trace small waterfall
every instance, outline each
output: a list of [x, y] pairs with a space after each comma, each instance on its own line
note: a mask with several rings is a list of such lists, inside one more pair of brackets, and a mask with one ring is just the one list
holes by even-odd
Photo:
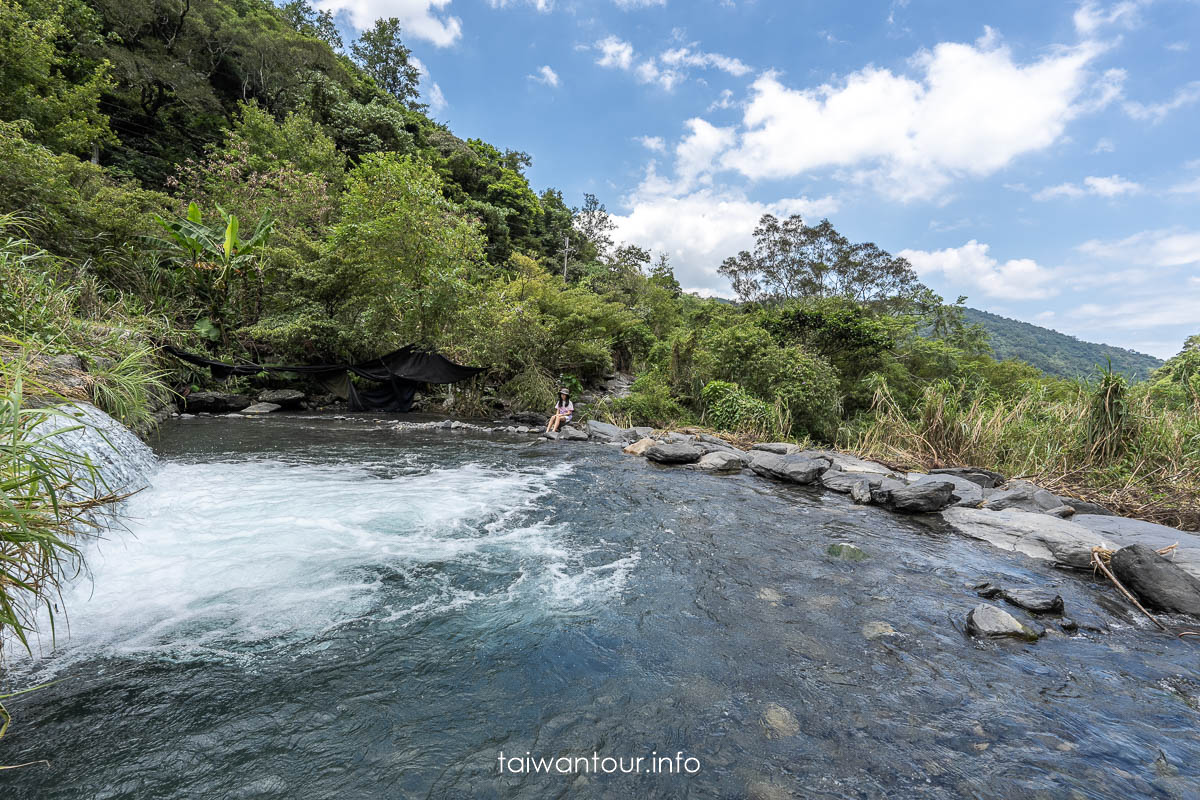
[[145, 488], [149, 482], [149, 476], [156, 464], [156, 457], [148, 446], [112, 417], [91, 404], [78, 403], [59, 407], [61, 413], [49, 416], [42, 425], [53, 430], [72, 428], [55, 436], [53, 440], [58, 446], [89, 459], [99, 473], [102, 483], [92, 487], [92, 494], [129, 493]]

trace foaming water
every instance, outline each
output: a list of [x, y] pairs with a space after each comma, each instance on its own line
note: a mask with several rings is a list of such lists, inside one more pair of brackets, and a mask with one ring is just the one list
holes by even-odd
[[[49, 688], [5, 702], [18, 718], [0, 746], [0, 764], [48, 759], [50, 765], [0, 774], [0, 796], [7, 799], [142, 798], [705, 798], [1107, 798], [1200, 796], [1200, 679], [1195, 678], [1196, 644], [1160, 634], [1112, 599], [1111, 588], [953, 535], [944, 529], [809, 489], [778, 486], [749, 475], [713, 476], [625, 457], [616, 448], [449, 431], [395, 431], [369, 416], [340, 420], [283, 416], [260, 420], [193, 420], [169, 426], [156, 446], [164, 460], [149, 489], [129, 500], [129, 531], [116, 531], [89, 551], [90, 576], [66, 592], [71, 635], [8, 674], [13, 688], [58, 678]], [[1050, 635], [1035, 643], [972, 641], [960, 628], [977, 597], [970, 587], [984, 581], [1060, 592], [1082, 633]], [[681, 752], [699, 759], [698, 775], [511, 775], [496, 768], [500, 754], [633, 757]], [[849, 540], [862, 546], [866, 560], [842, 561], [828, 547]]]

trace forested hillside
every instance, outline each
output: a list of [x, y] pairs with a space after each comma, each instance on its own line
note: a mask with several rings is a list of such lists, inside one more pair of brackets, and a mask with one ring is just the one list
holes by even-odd
[[[1195, 507], [1198, 380], [1189, 354], [1137, 387], [1113, 373], [1085, 383], [1048, 377], [1027, 364], [992, 358], [980, 327], [920, 283], [910, 264], [869, 242], [851, 242], [828, 222], [763, 216], [748, 251], [729, 255], [720, 268], [739, 296], [733, 305], [682, 294], [667, 255], [613, 240], [613, 221], [595, 196], [567, 200], [553, 188], [528, 185], [529, 156], [451, 131], [424, 115], [414, 67], [397, 21], [382, 19], [352, 42], [343, 42], [331, 18], [300, 0], [278, 6], [263, 0], [0, 0], [0, 329], [5, 389], [39, 380], [38, 366], [57, 356], [83, 357], [87, 375], [66, 388], [135, 423], [155, 392], [205, 389], [212, 379], [159, 354], [163, 341], [227, 361], [334, 363], [371, 357], [409, 343], [434, 348], [483, 372], [452, 395], [456, 414], [549, 409], [556, 385], [594, 386], [617, 368], [637, 374], [631, 396], [579, 409], [586, 415], [654, 425], [698, 424], [740, 435], [815, 439], [918, 465], [967, 462], [1017, 473], [1067, 476], [1080, 491], [1112, 486], [1134, 498], [1169, 496], [1168, 507]], [[220, 388], [248, 392], [259, 387], [238, 377]]]
[[977, 324], [987, 331], [994, 355], [999, 359], [1016, 359], [1026, 362], [1051, 375], [1067, 378], [1089, 377], [1095, 375], [1098, 369], [1110, 363], [1112, 370], [1134, 380], [1146, 380], [1152, 372], [1163, 364], [1161, 360], [1149, 355], [1118, 347], [1084, 341], [1056, 331], [972, 308], [964, 308], [964, 319], [970, 324]]

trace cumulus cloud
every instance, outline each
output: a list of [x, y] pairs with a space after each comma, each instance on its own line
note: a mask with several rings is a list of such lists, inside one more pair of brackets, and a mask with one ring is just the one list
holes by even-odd
[[531, 5], [539, 12], [550, 12], [553, 8], [554, 0], [488, 0], [489, 4], [494, 8], [505, 8], [518, 4]]
[[1033, 200], [1044, 201], [1060, 197], [1077, 198], [1089, 195], [1111, 198], [1126, 194], [1134, 194], [1139, 193], [1144, 189], [1141, 185], [1135, 182], [1127, 180], [1118, 175], [1112, 175], [1107, 177], [1093, 176], [1085, 177], [1081, 185], [1068, 182], [1044, 188], [1033, 195]]
[[807, 217], [823, 216], [835, 212], [838, 204], [832, 197], [813, 198], [786, 198], [770, 203], [756, 202], [737, 190], [706, 187], [681, 195], [652, 194], [630, 198], [630, 212], [624, 215], [613, 215], [618, 239], [669, 254], [679, 282], [690, 290], [705, 288], [718, 295], [728, 296], [728, 282], [716, 272], [722, 260], [752, 246], [752, 232], [760, 217], [767, 212], [782, 216], [797, 214]]
[[[1160, 229], [1143, 231], [1119, 240], [1108, 240], [1092, 239], [1076, 248], [1081, 252], [1097, 258], [1147, 266], [1165, 268], [1200, 264], [1200, 232], [1177, 229]], [[1193, 317], [1197, 314], [1193, 308]]]
[[428, 41], [439, 47], [449, 46], [461, 37], [462, 29], [461, 21], [457, 17], [441, 14], [452, 0], [318, 0], [313, 4], [316, 9], [334, 13], [345, 12], [352, 27], [361, 30], [368, 28], [379, 18], [395, 17], [399, 19], [406, 37], [414, 37]]
[[1170, 113], [1200, 100], [1200, 81], [1195, 81], [1185, 85], [1176, 91], [1170, 100], [1151, 104], [1129, 101], [1125, 102], [1123, 106], [1124, 111], [1132, 118], [1139, 121], [1149, 121], [1157, 124], [1167, 117]]
[[1002, 263], [989, 254], [990, 246], [972, 239], [961, 247], [932, 251], [905, 249], [897, 254], [910, 262], [920, 277], [939, 276], [957, 288], [979, 289], [988, 297], [1006, 299], [1043, 299], [1057, 294], [1059, 289], [1051, 284], [1055, 277], [1054, 272], [1029, 258], [1011, 259]]
[[665, 140], [661, 137], [653, 136], [642, 136], [635, 137], [635, 141], [639, 142], [642, 146], [651, 151], [656, 152], [665, 152]]
[[669, 91], [686, 78], [689, 69], [717, 69], [739, 77], [747, 74], [752, 70], [739, 59], [696, 49], [696, 44], [666, 50], [658, 56], [638, 56], [630, 43], [614, 35], [610, 35], [596, 42], [594, 48], [600, 54], [595, 63], [603, 67], [620, 69], [631, 73], [642, 83], [658, 85], [665, 90]]
[[846, 178], [873, 184], [890, 196], [903, 200], [933, 197], [959, 175], [987, 176], [1010, 164], [1017, 156], [1045, 149], [1060, 139], [1068, 121], [1099, 104], [1108, 93], [1096, 87], [1117, 78], [1110, 74], [1098, 81], [1092, 80], [1087, 67], [1102, 48], [1093, 43], [1057, 48], [1044, 58], [1020, 64], [990, 29], [975, 44], [942, 43], [911, 58], [915, 76], [897, 74], [888, 69], [866, 67], [831, 84], [805, 89], [790, 88], [774, 73], [765, 73], [753, 82], [738, 145], [723, 155], [723, 165], [754, 179], [792, 177], [823, 168], [839, 169]]
[[447, 107], [448, 103], [439, 85], [435, 82], [427, 94], [428, 105], [430, 113], [435, 115], [441, 112]]
[[538, 69], [536, 73], [528, 76], [531, 79], [535, 81], [551, 87], [558, 87], [560, 83], [560, 79], [557, 73], [549, 65], [543, 65]]
[[1113, 26], [1132, 28], [1141, 23], [1140, 12], [1141, 7], [1148, 4], [1148, 0], [1123, 0], [1105, 8], [1092, 0], [1088, 0], [1079, 6], [1073, 16], [1073, 21], [1077, 32], [1084, 37], [1093, 36], [1104, 27]]

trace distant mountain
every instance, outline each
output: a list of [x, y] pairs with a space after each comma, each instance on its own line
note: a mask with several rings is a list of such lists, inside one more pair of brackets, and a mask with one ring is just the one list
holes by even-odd
[[989, 333], [991, 346], [998, 359], [1014, 358], [1027, 362], [1049, 374], [1064, 377], [1087, 377], [1095, 373], [1096, 365], [1105, 365], [1110, 360], [1114, 371], [1121, 373], [1134, 380], [1142, 380], [1163, 363], [1160, 359], [1138, 352], [1113, 346], [1082, 341], [1074, 337], [1053, 330], [975, 309], [965, 308], [964, 318], [967, 323], [980, 325]]

